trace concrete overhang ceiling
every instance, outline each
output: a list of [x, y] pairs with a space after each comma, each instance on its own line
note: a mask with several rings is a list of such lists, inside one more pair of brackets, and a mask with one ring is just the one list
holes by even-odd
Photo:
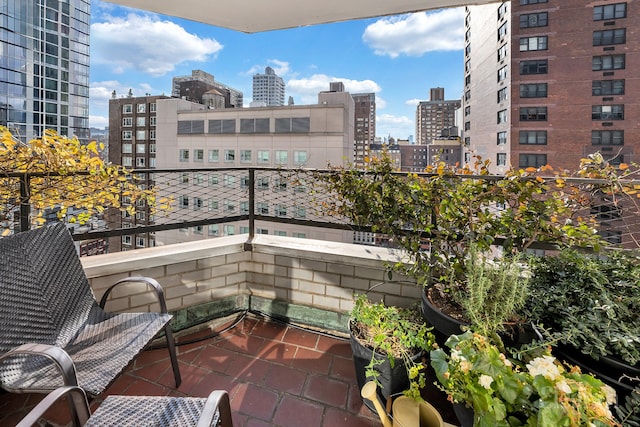
[[490, 3], [498, 0], [473, 0], [469, 1], [457, 0], [106, 0], [112, 3], [181, 18], [248, 33], [290, 28], [310, 25], [384, 16], [469, 5]]

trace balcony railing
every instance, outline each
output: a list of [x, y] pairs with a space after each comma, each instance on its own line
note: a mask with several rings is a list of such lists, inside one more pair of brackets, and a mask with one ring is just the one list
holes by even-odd
[[[323, 202], [335, 198], [318, 178], [321, 174], [336, 173], [331, 171], [261, 168], [237, 168], [159, 169], [134, 170], [131, 175], [140, 186], [154, 190], [156, 197], [171, 200], [170, 210], [153, 212], [146, 204], [136, 205], [134, 214], [111, 209], [94, 218], [84, 227], [73, 226], [75, 241], [109, 240], [109, 252], [237, 234], [248, 234], [250, 239], [260, 233], [333, 240], [351, 243], [380, 244], [381, 240], [374, 240], [367, 225], [355, 226], [344, 218], [333, 215], [324, 208]], [[573, 178], [565, 180], [567, 184], [584, 193], [591, 203], [587, 213], [597, 220], [600, 233], [613, 244], [625, 247], [636, 247], [640, 221], [638, 208], [634, 201], [613, 203], [612, 197], [605, 194], [593, 194], [593, 185], [603, 181]], [[30, 228], [29, 196], [32, 190], [30, 181], [39, 174], [14, 174], [7, 178], [16, 180], [16, 199], [20, 208], [14, 211], [15, 230]], [[482, 176], [481, 179], [498, 181], [505, 178], [499, 176]], [[55, 219], [57, 213], [53, 210], [44, 214], [47, 219]], [[628, 181], [629, 186], [640, 186], [640, 182]], [[83, 179], [79, 174], [65, 179]], [[503, 208], [495, 206], [497, 214]], [[123, 197], [124, 206], [129, 202]], [[5, 222], [5, 226], [11, 226], [10, 222]]]

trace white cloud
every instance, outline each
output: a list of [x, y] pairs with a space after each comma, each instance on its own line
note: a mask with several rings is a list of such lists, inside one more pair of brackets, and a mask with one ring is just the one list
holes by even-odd
[[203, 62], [208, 60], [210, 56], [217, 54], [223, 47], [217, 40], [208, 38], [201, 38], [195, 34], [188, 33], [184, 28], [174, 23], [157, 18], [151, 15], [141, 15], [132, 13], [123, 18], [108, 16], [104, 22], [96, 22], [91, 25], [92, 63], [98, 66], [105, 66], [110, 67], [114, 73], [123, 73], [130, 69], [134, 69], [155, 76], [162, 76], [174, 70], [177, 64], [189, 61]]
[[371, 80], [355, 80], [344, 78], [330, 76], [323, 74], [315, 74], [307, 78], [291, 79], [286, 83], [286, 89], [288, 96], [293, 96], [294, 100], [297, 105], [313, 104], [317, 103], [317, 97], [319, 92], [324, 91], [328, 91], [331, 82], [343, 82], [345, 86], [345, 91], [352, 93], [376, 93], [381, 90], [380, 86], [375, 82]]
[[89, 117], [90, 127], [101, 129], [107, 128], [108, 124], [108, 117], [102, 116], [96, 116], [90, 115]]
[[376, 115], [376, 125], [377, 135], [384, 138], [391, 136], [397, 139], [406, 139], [415, 133], [414, 121], [406, 116], [397, 116], [389, 114]]
[[425, 101], [420, 99], [414, 98], [415, 99], [410, 99], [406, 101], [405, 102], [406, 105], [413, 106], [417, 106], [420, 102]]
[[387, 55], [392, 58], [402, 55], [417, 57], [431, 51], [443, 51], [458, 50], [463, 48], [464, 32], [464, 8], [452, 8], [430, 13], [424, 12], [380, 19], [366, 28], [362, 37], [365, 44], [372, 48], [377, 55]]
[[267, 65], [262, 64], [258, 64], [254, 65], [247, 71], [246, 71], [245, 75], [250, 76], [257, 74], [264, 74], [266, 66], [270, 66], [279, 77], [283, 77], [290, 73], [290, 66], [289, 62], [284, 61], [276, 59], [267, 59]]

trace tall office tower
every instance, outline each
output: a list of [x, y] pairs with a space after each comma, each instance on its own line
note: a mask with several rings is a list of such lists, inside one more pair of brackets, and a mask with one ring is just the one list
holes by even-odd
[[[216, 81], [213, 75], [201, 70], [192, 70], [192, 74], [188, 76], [173, 77], [172, 82], [172, 96], [207, 105], [212, 108], [243, 108], [243, 93], [240, 91]], [[221, 97], [224, 102], [224, 107], [220, 107], [222, 106]]]
[[0, 113], [0, 125], [6, 126], [17, 136], [24, 141], [40, 137], [45, 129], [53, 129], [63, 136], [77, 136], [80, 141], [87, 142], [89, 137], [89, 46], [90, 0], [31, 0], [0, 2], [0, 9]]
[[525, 168], [549, 164], [557, 168], [576, 170], [581, 158], [598, 150], [613, 163], [637, 161], [635, 150], [640, 147], [640, 77], [640, 5], [635, 2], [587, 2], [580, 0], [521, 0], [517, 2], [468, 7], [465, 20], [466, 38], [465, 56], [464, 139], [468, 153], [476, 153], [492, 161], [494, 172], [501, 173], [510, 166]]
[[285, 90], [285, 84], [283, 79], [275, 74], [275, 71], [270, 67], [265, 67], [265, 74], [255, 74], [253, 77], [253, 102], [256, 103], [264, 102], [266, 106], [284, 106]]
[[416, 144], [421, 145], [431, 144], [433, 140], [438, 138], [442, 130], [455, 125], [456, 115], [456, 111], [461, 107], [461, 100], [444, 100], [444, 88], [432, 88], [430, 91], [430, 100], [420, 102], [416, 109]]
[[375, 142], [376, 130], [376, 110], [375, 93], [366, 93], [362, 94], [352, 94], [355, 106], [355, 144], [354, 163], [356, 167], [364, 166], [364, 158], [370, 155], [370, 147]]

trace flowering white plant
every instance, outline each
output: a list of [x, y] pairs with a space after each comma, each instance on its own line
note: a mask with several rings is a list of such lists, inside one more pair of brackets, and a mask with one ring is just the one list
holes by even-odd
[[616, 401], [615, 391], [591, 375], [580, 372], [578, 367], [563, 364], [552, 356], [549, 348], [521, 352], [519, 358], [509, 357], [487, 338], [477, 333], [466, 332], [460, 335], [451, 335], [445, 345], [451, 349], [448, 355], [443, 349], [432, 350], [431, 363], [439, 381], [439, 387], [448, 394], [450, 401], [467, 405], [474, 409], [474, 427], [529, 426], [553, 427], [562, 426], [618, 426], [609, 407]]

